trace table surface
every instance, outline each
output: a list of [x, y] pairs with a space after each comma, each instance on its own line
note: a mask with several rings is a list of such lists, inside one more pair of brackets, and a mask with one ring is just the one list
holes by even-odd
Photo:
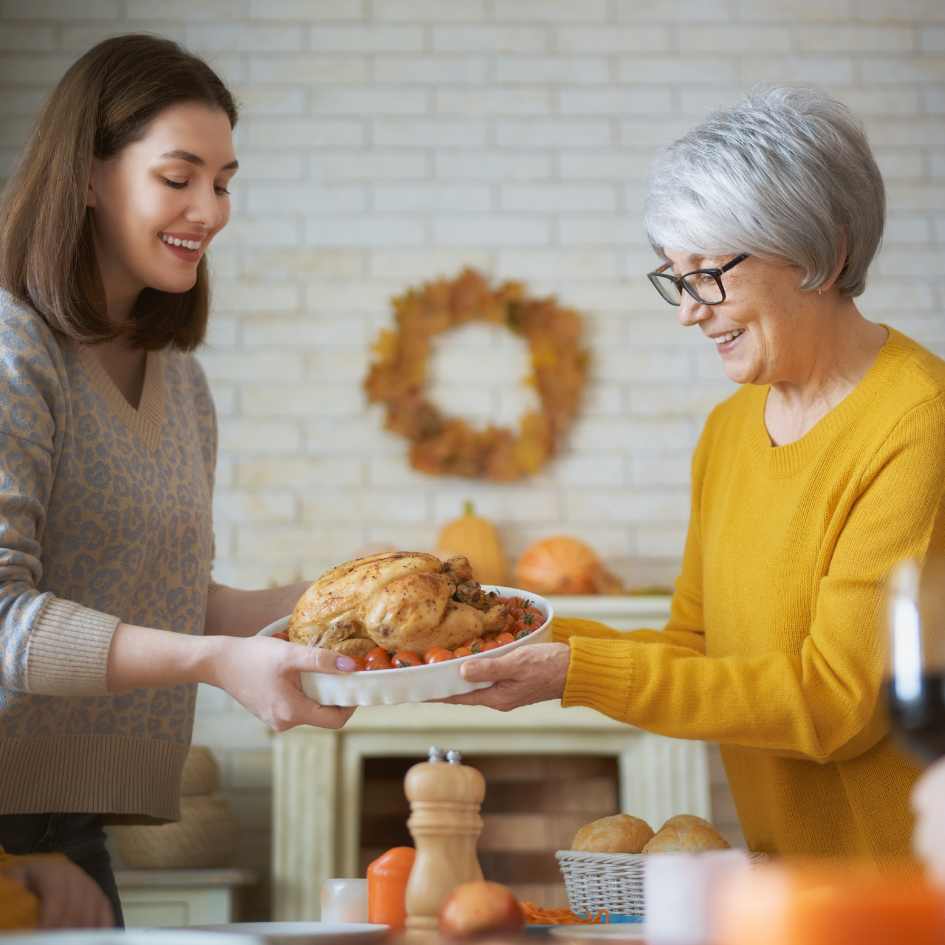
[[[475, 939], [475, 945], [545, 945], [593, 945], [593, 943], [612, 943], [618, 945], [646, 945], [646, 940], [634, 934], [632, 923], [624, 927], [627, 935], [621, 936], [618, 926], [611, 926], [598, 937], [591, 937], [577, 933], [573, 936], [557, 933], [553, 935], [543, 931], [535, 930], [513, 934], [503, 934], [499, 933]], [[386, 938], [387, 945], [457, 945], [458, 940], [445, 937], [437, 933], [412, 933], [408, 932]]]

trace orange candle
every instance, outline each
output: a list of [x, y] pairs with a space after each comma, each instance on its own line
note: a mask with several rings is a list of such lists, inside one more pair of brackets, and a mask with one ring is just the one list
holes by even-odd
[[405, 926], [406, 917], [405, 896], [408, 879], [415, 859], [415, 850], [411, 847], [396, 847], [387, 851], [369, 864], [367, 871], [368, 889], [368, 910], [370, 922], [389, 925], [394, 930], [402, 930]]
[[901, 945], [941, 945], [945, 940], [945, 893], [931, 885], [913, 866], [887, 863], [881, 870], [870, 864], [826, 860], [818, 861], [773, 863], [741, 871], [723, 882], [717, 905], [715, 945]]

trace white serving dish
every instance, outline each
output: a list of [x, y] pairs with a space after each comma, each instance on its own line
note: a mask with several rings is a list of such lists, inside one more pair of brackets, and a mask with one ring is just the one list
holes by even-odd
[[[461, 666], [471, 660], [501, 656], [521, 646], [547, 641], [550, 637], [553, 609], [545, 598], [530, 592], [498, 585], [481, 585], [485, 591], [494, 591], [504, 597], [522, 597], [545, 616], [542, 625], [527, 636], [488, 651], [438, 663], [421, 666], [334, 674], [316, 673], [301, 673], [302, 692], [322, 706], [343, 706], [385, 705], [422, 702], [470, 692], [487, 687], [492, 684], [466, 681], [461, 674]], [[290, 618], [287, 616], [260, 630], [258, 634], [268, 636], [286, 629]]]

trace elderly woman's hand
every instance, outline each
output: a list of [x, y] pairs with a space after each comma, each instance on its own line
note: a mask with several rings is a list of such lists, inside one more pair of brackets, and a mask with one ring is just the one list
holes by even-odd
[[929, 768], [915, 786], [911, 800], [916, 813], [916, 821], [913, 839], [913, 845], [916, 855], [924, 862], [929, 873], [940, 885], [945, 886], [945, 758]]
[[542, 701], [561, 698], [564, 691], [570, 656], [570, 648], [564, 643], [524, 645], [501, 657], [470, 660], [462, 666], [462, 677], [471, 682], [491, 682], [491, 687], [452, 697], [441, 701], [459, 704], [482, 705], [501, 711], [507, 711], [520, 706]]

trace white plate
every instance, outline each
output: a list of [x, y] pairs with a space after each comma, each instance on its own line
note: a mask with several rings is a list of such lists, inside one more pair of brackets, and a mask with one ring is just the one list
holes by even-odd
[[551, 936], [584, 940], [602, 940], [634, 942], [643, 942], [646, 938], [646, 933], [643, 923], [615, 923], [613, 924], [556, 926], [550, 929]]
[[256, 935], [235, 932], [238, 926], [224, 927], [226, 934], [188, 929], [101, 929], [44, 931], [7, 935], [0, 932], [0, 941], [5, 945], [263, 945], [264, 940]]
[[[461, 676], [460, 667], [468, 661], [480, 658], [500, 656], [521, 646], [542, 642], [550, 638], [553, 609], [545, 598], [530, 592], [498, 585], [482, 585], [484, 590], [496, 592], [504, 597], [522, 597], [545, 615], [541, 626], [523, 638], [485, 652], [443, 662], [421, 666], [336, 674], [301, 673], [302, 692], [322, 705], [350, 706], [417, 703], [486, 688], [491, 684], [468, 682]], [[259, 635], [271, 635], [287, 628], [290, 617], [285, 617], [260, 630]]]
[[[335, 923], [298, 921], [294, 922], [275, 922], [239, 923], [199, 926], [208, 933], [230, 932], [249, 933], [255, 941], [271, 945], [304, 945], [342, 940], [348, 945], [380, 941], [386, 938], [391, 927], [384, 924], [362, 923]], [[218, 940], [214, 939], [206, 945], [211, 945]]]

